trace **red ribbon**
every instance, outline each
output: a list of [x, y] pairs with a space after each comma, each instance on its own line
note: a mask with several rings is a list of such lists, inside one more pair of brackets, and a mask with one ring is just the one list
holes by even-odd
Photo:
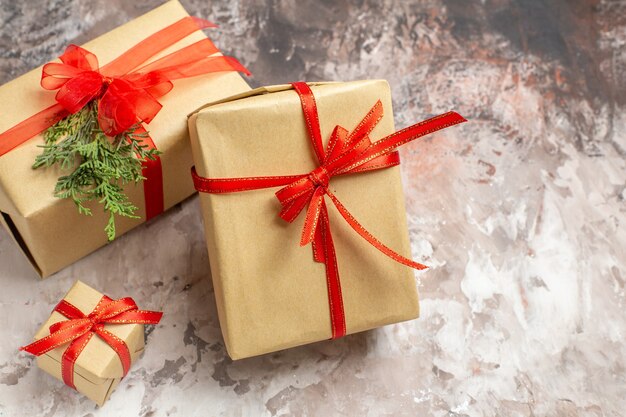
[[96, 334], [116, 352], [121, 362], [124, 376], [128, 373], [131, 363], [131, 357], [128, 347], [124, 341], [104, 328], [104, 324], [158, 324], [162, 317], [161, 312], [139, 310], [133, 299], [129, 297], [113, 300], [104, 295], [92, 312], [87, 315], [66, 300], [62, 300], [54, 309], [69, 319], [49, 326], [50, 333], [51, 334], [19, 349], [37, 356], [42, 355], [54, 349], [69, 343], [62, 357], [62, 376], [65, 384], [75, 389], [74, 380], [74, 366], [77, 359], [93, 335]]
[[[208, 38], [194, 43], [146, 65], [140, 66], [157, 54], [196, 31], [216, 26], [210, 22], [194, 17], [186, 17], [146, 38], [103, 67], [99, 67], [98, 59], [94, 54], [76, 45], [69, 45], [60, 57], [61, 63], [53, 62], [43, 65], [41, 85], [46, 90], [58, 90], [55, 97], [57, 103], [28, 118], [0, 135], [0, 156], [42, 132], [70, 114], [76, 113], [93, 100], [98, 100], [98, 122], [104, 133], [110, 136], [118, 135], [138, 123], [150, 123], [162, 107], [158, 99], [173, 89], [172, 80], [225, 71], [238, 71], [250, 76], [249, 71], [234, 58], [226, 56], [210, 56], [220, 51]], [[164, 210], [161, 161], [158, 157], [154, 160], [144, 161], [143, 168], [147, 221]], [[156, 147], [149, 135], [145, 140], [150, 149]], [[141, 126], [137, 133], [146, 133]]]
[[384, 115], [382, 104], [379, 100], [351, 133], [341, 126], [336, 126], [324, 151], [315, 98], [309, 86], [301, 81], [292, 84], [300, 99], [306, 125], [319, 166], [309, 173], [300, 175], [238, 178], [201, 178], [192, 167], [193, 182], [198, 191], [209, 193], [228, 193], [283, 186], [275, 193], [282, 207], [279, 216], [288, 222], [293, 222], [302, 211], [307, 210], [300, 245], [312, 244], [314, 260], [325, 264], [331, 321], [332, 339], [346, 335], [345, 319], [337, 261], [331, 231], [325, 197], [329, 197], [341, 215], [352, 228], [370, 244], [395, 261], [416, 269], [425, 269], [425, 266], [400, 255], [382, 243], [361, 225], [331, 191], [328, 187], [331, 177], [388, 168], [400, 164], [399, 155], [395, 149], [409, 142], [431, 133], [467, 121], [456, 112], [449, 112], [405, 128], [373, 143], [368, 136]]

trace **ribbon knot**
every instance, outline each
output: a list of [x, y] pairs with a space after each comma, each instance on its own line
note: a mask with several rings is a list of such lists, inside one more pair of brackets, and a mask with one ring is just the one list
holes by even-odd
[[113, 300], [106, 296], [102, 296], [95, 308], [87, 315], [66, 300], [61, 300], [54, 310], [69, 319], [52, 324], [49, 329], [50, 334], [26, 346], [21, 347], [20, 350], [26, 351], [34, 355], [39, 356], [69, 343], [62, 356], [62, 376], [66, 385], [75, 388], [73, 380], [75, 362], [93, 335], [96, 334], [116, 352], [121, 362], [124, 376], [128, 373], [131, 363], [131, 354], [125, 342], [105, 328], [104, 324], [158, 324], [163, 316], [161, 312], [139, 310], [133, 299], [129, 297]]
[[329, 184], [330, 176], [328, 172], [324, 166], [319, 166], [308, 174], [308, 179], [317, 187], [321, 187], [326, 188]]
[[94, 317], [90, 315], [89, 317], [88, 315], [88, 320], [89, 320], [92, 326], [92, 328], [96, 325], [100, 323], [100, 319], [96, 317]]
[[426, 269], [425, 265], [413, 261], [399, 254], [381, 242], [362, 226], [327, 186], [331, 177], [388, 168], [400, 164], [399, 153], [394, 149], [430, 133], [467, 121], [456, 112], [449, 112], [413, 125], [373, 142], [368, 136], [383, 117], [383, 105], [378, 100], [352, 132], [336, 125], [324, 150], [315, 98], [307, 83], [299, 82], [292, 84], [300, 99], [306, 128], [319, 166], [308, 174], [286, 176], [234, 178], [202, 178], [192, 169], [194, 184], [198, 191], [210, 193], [227, 193], [283, 186], [275, 193], [282, 207], [279, 216], [289, 222], [293, 222], [302, 211], [306, 210], [305, 219], [300, 242], [301, 246], [311, 243], [314, 260], [325, 264], [331, 321], [332, 339], [346, 335], [346, 327], [336, 254], [331, 232], [325, 196], [329, 197], [343, 219], [364, 239], [381, 252], [395, 261], [415, 269]]

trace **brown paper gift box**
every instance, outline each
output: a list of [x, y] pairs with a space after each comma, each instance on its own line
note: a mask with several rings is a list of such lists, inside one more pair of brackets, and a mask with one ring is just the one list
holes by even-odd
[[[35, 170], [31, 167], [43, 141], [40, 135], [0, 157], [0, 219], [41, 276], [46, 277], [72, 263], [107, 243], [107, 239], [103, 229], [108, 218], [99, 204], [92, 205], [93, 216], [80, 215], [71, 200], [55, 198], [53, 192], [57, 178], [65, 172], [55, 167]], [[194, 191], [189, 172], [192, 162], [185, 115], [202, 104], [248, 90], [250, 88], [238, 73], [227, 72], [174, 81], [174, 90], [159, 100], [164, 107], [147, 128], [157, 147], [161, 151], [164, 191], [164, 208], [168, 209], [191, 195]], [[132, 21], [84, 45], [86, 49], [96, 54], [102, 66], [146, 37], [188, 15], [178, 1], [171, 1]], [[43, 90], [40, 86], [41, 68], [38, 68], [0, 87], [0, 133], [54, 103], [55, 92]], [[116, 218], [118, 236], [141, 224], [146, 217], [142, 183], [126, 187], [127, 194], [139, 209], [137, 213], [143, 219]], [[206, 35], [198, 31], [159, 54], [155, 59], [201, 39]]]
[[[82, 352], [77, 358], [74, 369], [74, 383], [77, 390], [99, 405], [103, 404], [109, 397], [122, 378], [123, 372], [121, 361], [113, 349], [98, 337], [94, 336], [89, 341]], [[122, 339], [127, 345], [131, 354], [132, 364], [140, 356], [144, 348], [144, 324], [106, 324], [104, 328]], [[103, 295], [96, 290], [79, 281], [77, 281], [63, 298], [86, 314], [91, 313]], [[64, 345], [36, 358], [37, 365], [49, 374], [62, 381], [61, 366], [61, 358], [68, 345]], [[33, 339], [38, 340], [50, 334], [49, 328], [53, 324], [68, 319], [54, 310], [51, 315], [38, 331]]]
[[[227, 194], [200, 194], [209, 255], [220, 323], [228, 352], [234, 360], [331, 338], [331, 327], [324, 265], [313, 261], [310, 247], [300, 247], [299, 243], [304, 217], [302, 213], [292, 225], [277, 217], [281, 206], [273, 194], [278, 188]], [[308, 172], [316, 167], [298, 96], [288, 85], [261, 88], [201, 108], [190, 116], [189, 123], [193, 154], [198, 174], [208, 178], [292, 175]], [[347, 225], [334, 208], [329, 206], [330, 223], [336, 248], [348, 334], [418, 317], [419, 308], [413, 270], [390, 260], [362, 239]], [[401, 254], [410, 254], [403, 195], [399, 167], [331, 179], [330, 188], [365, 228]], [[379, 98], [383, 103], [385, 115], [370, 136], [373, 142], [394, 131], [390, 90], [386, 81], [376, 80], [344, 83], [311, 83], [318, 107], [322, 134], [325, 144], [337, 123], [351, 131]]]

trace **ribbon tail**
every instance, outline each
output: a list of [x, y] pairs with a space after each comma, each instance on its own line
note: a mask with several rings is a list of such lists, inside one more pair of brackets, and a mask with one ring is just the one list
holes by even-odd
[[280, 203], [284, 205], [279, 213], [279, 217], [286, 221], [290, 223], [294, 221], [310, 200], [312, 192], [302, 195], [285, 203]]
[[76, 339], [81, 337], [90, 330], [90, 324], [84, 320], [82, 320], [76, 323], [68, 322], [69, 324], [55, 329], [56, 331], [28, 345], [20, 347], [20, 351], [25, 351], [36, 356], [40, 356], [50, 351]]
[[330, 225], [325, 202], [322, 199], [322, 207], [319, 226], [320, 230], [320, 236], [323, 242], [324, 258], [330, 314], [332, 335], [332, 339], [336, 339], [346, 335], [346, 325], [344, 307], [338, 268], [336, 254], [330, 229]]
[[327, 193], [342, 216], [353, 229], [370, 244], [390, 258], [402, 264], [418, 270], [428, 269], [428, 267], [422, 264], [418, 263], [399, 254], [381, 242], [368, 231], [358, 222], [338, 199], [335, 195], [328, 191]]
[[410, 126], [389, 135], [370, 145], [350, 166], [343, 168], [342, 172], [348, 172], [376, 158], [389, 153], [395, 149], [407, 143], [432, 133], [467, 121], [466, 119], [456, 112], [447, 112]]
[[321, 187], [317, 187], [313, 193], [306, 213], [304, 225], [301, 236], [300, 246], [305, 246], [313, 241], [317, 228], [319, 224], [320, 216], [325, 209], [323, 197], [325, 190]]
[[313, 254], [314, 262], [324, 263], [326, 262], [324, 248], [324, 241], [320, 226], [316, 230], [313, 241], [311, 242]]
[[341, 153], [346, 145], [346, 141], [349, 133], [346, 129], [338, 125], [334, 129], [329, 140], [327, 147], [326, 155], [326, 159], [331, 161], [339, 157]]
[[50, 334], [26, 346], [21, 347], [20, 350], [39, 356], [44, 354], [71, 341], [81, 337], [90, 330], [90, 324], [81, 310], [65, 300], [61, 300], [57, 305], [54, 310], [68, 318], [69, 320], [56, 323], [50, 326]]
[[377, 125], [380, 121], [384, 114], [382, 102], [379, 99], [357, 126], [350, 134], [347, 139], [348, 144], [355, 140], [358, 140], [358, 138], [367, 137]]
[[362, 164], [346, 172], [346, 171], [341, 170], [335, 175], [340, 175], [348, 173], [351, 174], [376, 170], [385, 169], [390, 167], [400, 165], [400, 157], [398, 151], [393, 151], [393, 152], [386, 154], [380, 156], [376, 158]]
[[52, 126], [69, 114], [61, 105], [57, 103], [28, 118], [4, 132], [0, 136], [0, 157], [30, 139]]
[[252, 74], [236, 59], [229, 56], [210, 56], [199, 60], [161, 69], [154, 71], [169, 81], [183, 78], [188, 78], [201, 75], [220, 72], [228, 72], [235, 71], [240, 72], [248, 76]]
[[139, 310], [130, 310], [117, 315], [113, 318], [106, 320], [106, 323], [113, 324], [158, 324], [163, 316], [162, 312]]
[[185, 17], [146, 38], [112, 61], [102, 67], [100, 73], [113, 77], [122, 75], [137, 67], [158, 53], [194, 32], [209, 27], [216, 27], [211, 22], [193, 17]]
[[219, 52], [219, 50], [209, 38], [205, 38], [186, 47], [180, 49], [141, 67], [134, 71], [138, 73], [148, 73], [148, 72], [196, 61]]

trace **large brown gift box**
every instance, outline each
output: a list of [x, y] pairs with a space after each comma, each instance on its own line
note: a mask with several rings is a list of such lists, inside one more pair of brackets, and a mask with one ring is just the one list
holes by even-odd
[[[331, 325], [324, 263], [314, 263], [310, 247], [298, 245], [305, 216], [301, 214], [292, 225], [279, 218], [280, 205], [274, 195], [278, 188], [224, 194], [200, 194], [211, 269], [220, 323], [228, 352], [234, 360], [331, 338]], [[198, 175], [210, 178], [230, 178], [303, 174], [315, 168], [315, 161], [298, 96], [289, 85], [262, 88], [208, 105], [191, 114], [189, 124], [193, 154]], [[329, 205], [330, 225], [335, 244], [348, 334], [418, 317], [419, 308], [413, 270], [386, 257], [356, 234], [334, 208]], [[330, 179], [330, 188], [359, 222], [375, 236], [402, 254], [410, 254], [403, 193], [398, 166], [392, 168]], [[386, 81], [376, 80], [344, 83], [326, 83], [310, 84], [316, 100], [325, 145], [336, 124], [352, 131], [379, 98], [384, 106], [384, 117], [369, 137], [375, 141], [393, 132], [394, 128], [390, 90]]]
[[[74, 366], [74, 383], [76, 390], [100, 405], [106, 402], [124, 375], [121, 362], [115, 351], [100, 338], [94, 335], [89, 341], [77, 359]], [[124, 341], [128, 347], [131, 357], [131, 361], [133, 364], [144, 351], [144, 324], [107, 324], [104, 328]], [[96, 290], [81, 282], [77, 281], [63, 298], [87, 315], [93, 310], [104, 295]], [[67, 346], [66, 344], [36, 358], [38, 367], [62, 381], [61, 359]], [[67, 320], [67, 318], [55, 310], [34, 336], [36, 341], [50, 334], [49, 327], [55, 323]]]
[[[93, 216], [80, 215], [71, 199], [60, 199], [53, 196], [56, 179], [67, 172], [55, 167], [35, 170], [31, 168], [36, 156], [43, 151], [37, 146], [43, 144], [43, 138], [39, 135], [0, 157], [0, 220], [42, 277], [49, 276], [107, 243], [107, 237], [103, 230], [107, 222], [107, 216], [98, 204], [91, 205]], [[192, 162], [186, 119], [187, 114], [208, 100], [215, 100], [249, 90], [248, 86], [238, 73], [228, 72], [200, 76], [174, 81], [174, 90], [159, 100], [164, 107], [147, 128], [158, 149], [163, 152], [161, 158], [163, 172], [164, 208], [168, 209], [191, 195], [194, 191], [189, 172]], [[178, 1], [171, 1], [132, 21], [84, 45], [87, 50], [94, 52], [102, 66], [150, 35], [188, 15]], [[55, 92], [43, 90], [40, 85], [41, 69], [40, 67], [0, 87], [0, 133], [55, 103]], [[139, 220], [116, 216], [117, 236], [121, 235], [145, 221], [144, 193], [142, 184], [133, 184], [126, 187], [126, 192], [138, 210]], [[156, 56], [156, 59], [204, 38], [204, 33], [197, 31]]]

